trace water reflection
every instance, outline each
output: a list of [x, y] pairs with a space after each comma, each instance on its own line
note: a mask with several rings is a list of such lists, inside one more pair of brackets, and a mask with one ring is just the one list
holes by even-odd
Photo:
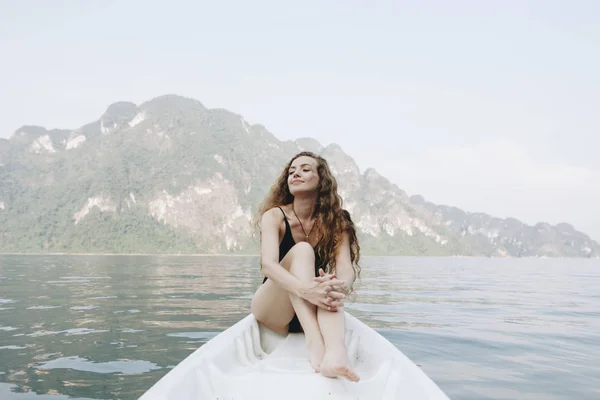
[[[135, 399], [180, 361], [201, 345], [248, 314], [251, 296], [261, 281], [257, 257], [77, 256], [0, 256], [0, 383], [0, 399], [39, 399], [38, 395], [61, 394], [62, 398]], [[597, 288], [600, 283], [600, 268], [595, 264], [580, 260], [500, 260], [364, 257], [362, 279], [356, 284], [357, 296], [347, 306], [347, 310], [381, 333], [414, 360], [453, 398], [471, 399], [534, 398], [595, 398], [596, 392], [587, 388], [600, 387], [600, 356], [597, 350], [600, 304]]]
[[[41, 394], [53, 391], [75, 397], [84, 394], [93, 398], [136, 398], [156, 380], [200, 345], [249, 312], [248, 297], [256, 280], [254, 258], [160, 257], [114, 257], [92, 256], [60, 257], [46, 256], [20, 257], [2, 256], [2, 271], [2, 311], [12, 308], [18, 311], [13, 314], [0, 314], [1, 319], [12, 323], [2, 325], [0, 379], [19, 384], [18, 390]], [[136, 379], [124, 381], [123, 375], [137, 375]]]
[[93, 399], [81, 397], [77, 397], [77, 398], [64, 395], [61, 395], [58, 391], [51, 389], [45, 394], [39, 394], [32, 392], [22, 392], [23, 388], [18, 386], [14, 384], [0, 383], [0, 399], [30, 400], [93, 400]]
[[103, 362], [93, 362], [78, 356], [66, 357], [57, 358], [37, 366], [37, 369], [43, 370], [52, 369], [70, 369], [80, 371], [85, 371], [105, 374], [119, 372], [125, 374], [139, 374], [161, 368], [157, 365], [148, 361], [136, 360], [115, 361]]

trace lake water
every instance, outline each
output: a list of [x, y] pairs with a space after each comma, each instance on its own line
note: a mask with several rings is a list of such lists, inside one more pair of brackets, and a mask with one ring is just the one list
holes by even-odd
[[[0, 256], [0, 400], [135, 399], [195, 349], [248, 314], [251, 295], [261, 281], [257, 257], [95, 256]], [[600, 260], [363, 257], [363, 277], [357, 285], [358, 296], [346, 310], [380, 332], [417, 364], [453, 399], [600, 399]]]

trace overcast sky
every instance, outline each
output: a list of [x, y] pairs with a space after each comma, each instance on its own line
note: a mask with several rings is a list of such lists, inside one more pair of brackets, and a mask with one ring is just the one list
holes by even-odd
[[592, 0], [486, 1], [357, 1], [307, 0], [299, 2], [256, 1], [20, 1], [0, 0], [0, 137], [8, 137], [23, 124], [36, 124], [51, 128], [75, 128], [99, 118], [109, 104], [122, 99], [139, 103], [163, 94], [178, 94], [196, 98], [210, 108], [221, 107], [243, 115], [250, 123], [262, 123], [281, 140], [310, 136], [324, 144], [337, 143], [356, 160], [362, 171], [371, 166], [410, 194], [423, 194], [428, 200], [503, 217], [512, 216], [527, 222], [568, 222], [600, 241], [600, 2]]

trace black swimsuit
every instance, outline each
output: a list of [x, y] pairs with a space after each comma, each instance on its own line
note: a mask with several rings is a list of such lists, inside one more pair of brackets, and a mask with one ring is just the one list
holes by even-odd
[[[292, 235], [291, 228], [288, 221], [286, 216], [282, 208], [279, 207], [283, 214], [286, 227], [285, 233], [280, 244], [279, 249], [279, 263], [289, 251], [296, 243]], [[295, 333], [303, 331], [300, 323], [295, 313], [292, 319], [289, 324], [289, 328], [288, 329], [290, 333]], [[315, 276], [319, 276], [319, 268], [322, 268], [322, 261], [318, 255], [315, 248]], [[263, 284], [268, 280], [267, 276], [263, 280]]]

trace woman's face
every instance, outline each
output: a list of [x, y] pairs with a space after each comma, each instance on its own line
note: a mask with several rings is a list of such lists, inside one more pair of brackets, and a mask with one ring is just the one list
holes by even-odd
[[292, 163], [288, 171], [288, 186], [291, 194], [295, 196], [296, 193], [303, 192], [314, 192], [317, 190], [320, 179], [318, 175], [317, 165], [317, 161], [311, 157], [306, 156], [302, 156], [295, 159]]

